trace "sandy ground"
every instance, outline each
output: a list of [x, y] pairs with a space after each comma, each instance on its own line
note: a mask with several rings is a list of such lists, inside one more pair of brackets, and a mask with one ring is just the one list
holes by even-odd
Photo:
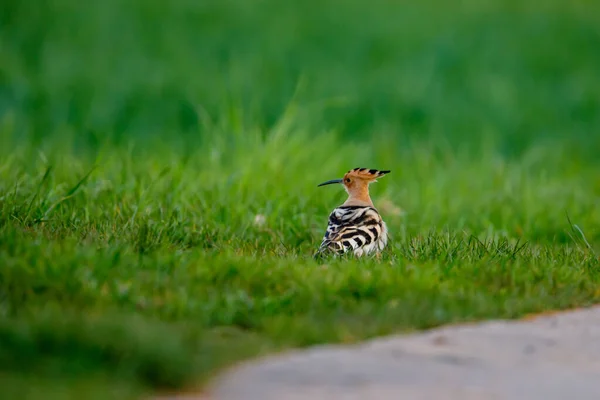
[[371, 400], [424, 399], [465, 400], [480, 399], [508, 400], [600, 400], [600, 306], [568, 312], [546, 315], [514, 321], [496, 321], [460, 326], [450, 326], [415, 334], [380, 338], [354, 346], [322, 346], [300, 351], [281, 354], [239, 365], [227, 371], [211, 383], [203, 396], [183, 396], [179, 399], [226, 400], [336, 400], [366, 399]]

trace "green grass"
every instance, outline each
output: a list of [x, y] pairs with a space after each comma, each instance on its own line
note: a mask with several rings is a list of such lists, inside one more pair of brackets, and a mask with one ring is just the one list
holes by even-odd
[[[286, 349], [324, 343], [351, 343], [375, 336], [488, 318], [515, 318], [528, 313], [588, 305], [600, 302], [600, 105], [596, 94], [600, 89], [600, 7], [592, 2], [465, 2], [459, 7], [432, 0], [410, 5], [383, 1], [275, 2], [224, 1], [159, 3], [147, 0], [111, 1], [88, 5], [68, 0], [31, 7], [14, 2], [0, 5], [0, 386], [6, 398], [130, 398], [197, 387], [223, 368], [241, 360]], [[393, 238], [382, 259], [314, 261], [312, 255], [321, 240], [329, 211], [345, 199], [343, 189], [315, 185], [362, 166], [393, 170], [371, 188], [372, 196], [389, 227]]]

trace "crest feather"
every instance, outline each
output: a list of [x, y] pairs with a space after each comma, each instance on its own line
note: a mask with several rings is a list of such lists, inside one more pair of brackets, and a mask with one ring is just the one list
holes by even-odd
[[375, 179], [391, 172], [390, 170], [381, 170], [365, 168], [355, 168], [347, 172], [348, 175], [353, 176], [364, 179]]

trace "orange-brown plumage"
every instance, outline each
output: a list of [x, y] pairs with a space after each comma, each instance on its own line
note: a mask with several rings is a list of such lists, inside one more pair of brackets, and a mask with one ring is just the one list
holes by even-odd
[[349, 171], [345, 174], [342, 182], [349, 196], [344, 205], [360, 205], [373, 206], [373, 205], [369, 192], [369, 184], [375, 182], [377, 178], [391, 171], [381, 171], [373, 169], [361, 168], [356, 168]]

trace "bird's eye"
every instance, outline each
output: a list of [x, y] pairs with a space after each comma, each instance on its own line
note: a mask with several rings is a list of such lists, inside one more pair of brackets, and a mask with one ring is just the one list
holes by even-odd
[[350, 183], [351, 179], [350, 181], [350, 178], [346, 178], [345, 181], [346, 183]]

